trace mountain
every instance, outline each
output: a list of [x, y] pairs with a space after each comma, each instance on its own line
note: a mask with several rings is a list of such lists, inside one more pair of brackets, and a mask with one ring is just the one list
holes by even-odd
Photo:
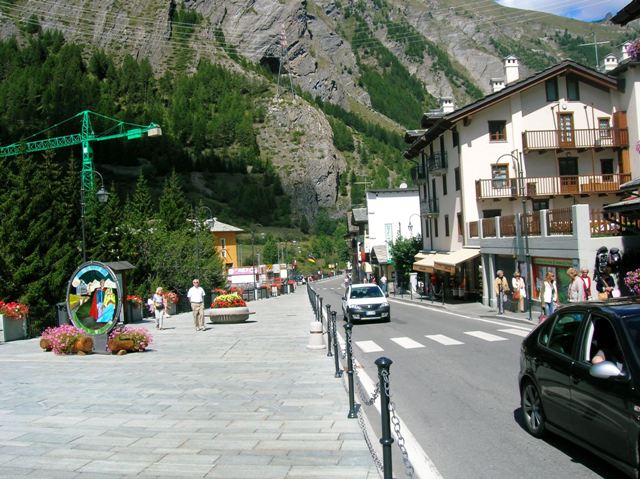
[[[400, 137], [405, 128], [418, 128], [422, 112], [438, 107], [440, 97], [451, 96], [458, 107], [489, 93], [489, 79], [503, 76], [503, 57], [514, 53], [521, 61], [521, 78], [567, 57], [593, 67], [596, 50], [581, 43], [609, 41], [598, 49], [599, 59], [638, 33], [607, 24], [586, 23], [547, 14], [503, 7], [491, 0], [428, 0], [420, 1], [382, 0], [259, 0], [214, 1], [210, 0], [144, 0], [89, 2], [78, 0], [16, 0], [0, 2], [0, 38], [16, 37], [22, 44], [41, 30], [59, 29], [68, 41], [85, 45], [84, 56], [99, 48], [122, 60], [128, 53], [138, 60], [148, 59], [156, 75], [177, 72], [194, 72], [204, 58], [252, 79], [268, 83], [269, 93], [264, 100], [264, 121], [254, 125], [261, 159], [275, 166], [284, 190], [291, 197], [293, 220], [313, 219], [321, 207], [336, 215], [363, 199], [364, 187], [391, 188], [409, 179], [409, 163], [402, 159]], [[189, 175], [194, 190], [206, 197], [209, 193], [204, 176], [197, 172]]]

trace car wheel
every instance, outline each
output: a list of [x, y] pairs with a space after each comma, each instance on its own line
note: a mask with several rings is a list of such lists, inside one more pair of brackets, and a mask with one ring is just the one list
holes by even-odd
[[546, 421], [543, 410], [541, 398], [537, 387], [528, 379], [523, 386], [521, 394], [521, 405], [524, 417], [525, 425], [528, 432], [534, 436], [539, 438], [544, 436], [546, 432]]

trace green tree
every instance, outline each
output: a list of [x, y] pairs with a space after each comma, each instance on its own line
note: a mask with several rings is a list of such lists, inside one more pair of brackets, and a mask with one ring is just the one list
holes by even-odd
[[164, 184], [163, 193], [159, 201], [159, 218], [168, 230], [172, 231], [184, 228], [187, 224], [187, 220], [191, 209], [186, 199], [180, 178], [178, 176], [174, 170], [168, 179], [166, 179]]
[[412, 270], [412, 263], [413, 265], [415, 255], [419, 252], [422, 246], [422, 239], [419, 237], [403, 238], [402, 236], [398, 236], [391, 244], [389, 250], [392, 257], [396, 272], [396, 281], [398, 282], [398, 286], [408, 287], [409, 281], [409, 274]]
[[264, 264], [269, 263], [273, 264], [278, 262], [278, 247], [277, 242], [273, 235], [267, 234], [266, 240], [263, 246], [262, 251], [262, 260]]

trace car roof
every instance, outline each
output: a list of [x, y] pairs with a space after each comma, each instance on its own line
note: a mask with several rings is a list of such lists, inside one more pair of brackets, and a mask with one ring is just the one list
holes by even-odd
[[350, 286], [354, 289], [359, 289], [374, 288], [378, 288], [380, 287], [376, 284], [366, 283], [361, 283], [357, 284], [353, 284]]
[[610, 315], [613, 315], [621, 317], [640, 316], [640, 298], [632, 297], [632, 298], [625, 297], [621, 298], [610, 299], [606, 301], [592, 301], [572, 304], [566, 307], [577, 307], [578, 309], [587, 308], [593, 310], [599, 310]]

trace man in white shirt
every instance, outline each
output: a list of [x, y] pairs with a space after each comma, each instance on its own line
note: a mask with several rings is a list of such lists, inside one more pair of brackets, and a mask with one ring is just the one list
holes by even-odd
[[189, 299], [193, 313], [196, 331], [205, 331], [204, 322], [204, 304], [203, 304], [205, 293], [204, 289], [200, 285], [199, 279], [193, 279], [193, 286], [188, 290], [187, 297]]

